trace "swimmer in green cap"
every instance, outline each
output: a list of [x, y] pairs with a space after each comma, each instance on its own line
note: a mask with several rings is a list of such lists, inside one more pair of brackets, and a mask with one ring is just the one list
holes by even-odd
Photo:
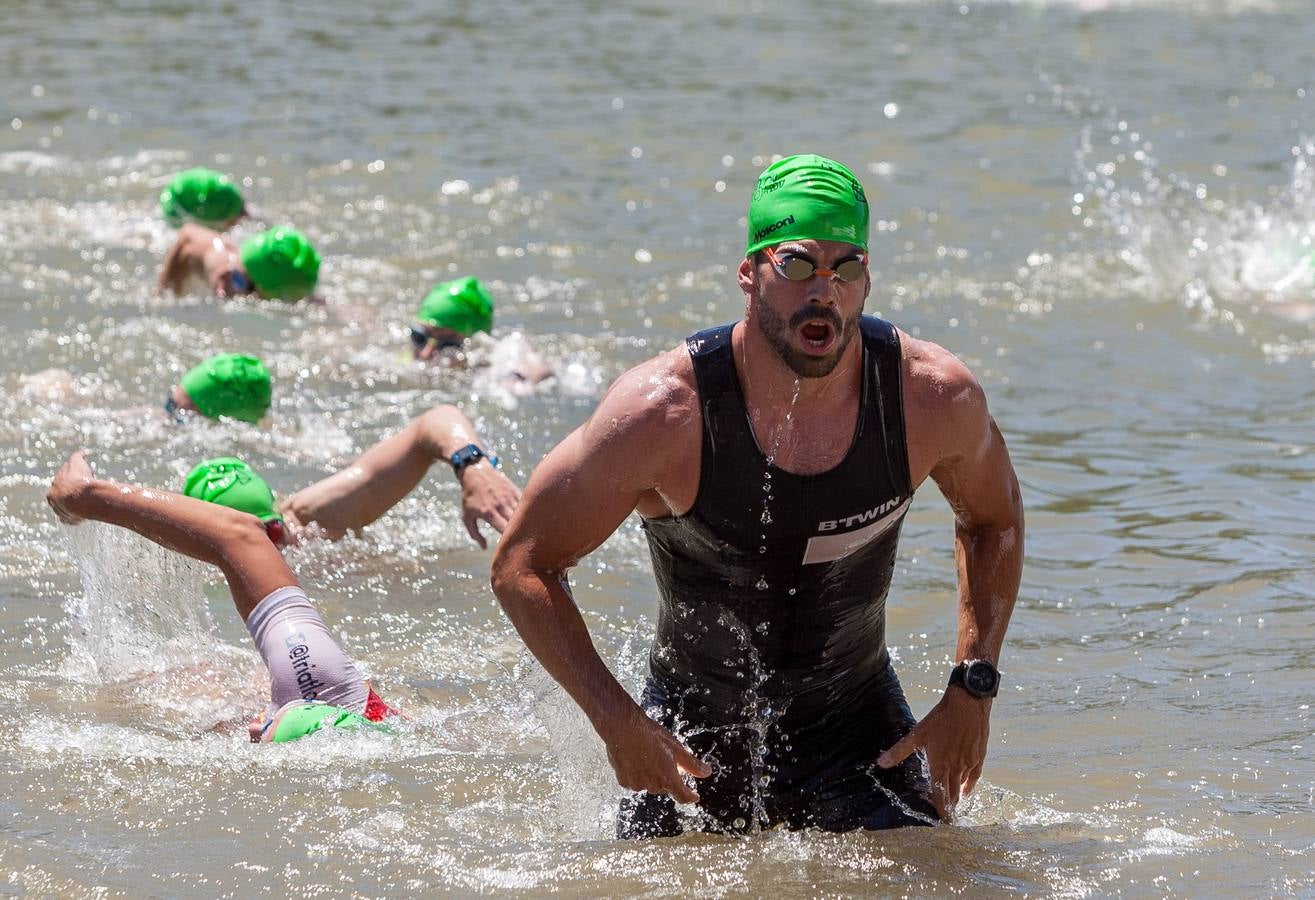
[[451, 405], [440, 405], [413, 420], [407, 427], [369, 448], [347, 467], [277, 502], [269, 486], [242, 461], [232, 457], [205, 460], [188, 474], [183, 490], [185, 495], [254, 514], [265, 526], [270, 538], [280, 546], [299, 543], [310, 526], [332, 541], [361, 530], [401, 501], [422, 481], [435, 461], [448, 462], [461, 486], [461, 516], [471, 538], [482, 547], [488, 545], [478, 526], [482, 520], [501, 534], [519, 501], [520, 491], [497, 466], [498, 461], [461, 411]]
[[[980, 384], [952, 353], [863, 311], [873, 282], [868, 263], [870, 203], [854, 173], [834, 160], [810, 154], [784, 158], [761, 173], [749, 204], [747, 239], [736, 275], [744, 300], [744, 319], [704, 330], [619, 377], [587, 421], [549, 453], [533, 474], [492, 563], [493, 590], [530, 650], [581, 707], [603, 743], [619, 784], [637, 793], [623, 801], [617, 834], [634, 838], [670, 836], [692, 829], [746, 834], [778, 826], [839, 831], [934, 824], [947, 818], [982, 775], [1001, 650], [1022, 574], [1024, 523], [1018, 481]], [[938, 675], [942, 698], [917, 721], [905, 700], [885, 638], [887, 598], [896, 570], [901, 525], [917, 488], [931, 478], [950, 505], [959, 578], [953, 663]], [[637, 511], [642, 518], [657, 584], [659, 611], [643, 696], [634, 700], [599, 657], [573, 599], [568, 569]], [[698, 803], [698, 815], [680, 812], [675, 803]]]
[[198, 167], [176, 174], [159, 196], [162, 216], [171, 226], [180, 227], [189, 222], [220, 231], [227, 230], [246, 215], [244, 201], [237, 187], [222, 173], [203, 167]]
[[282, 226], [260, 232], [246, 239], [239, 247], [229, 238], [209, 228], [190, 223], [182, 226], [175, 242], [166, 255], [158, 280], [159, 289], [180, 293], [195, 289], [203, 282], [204, 288], [219, 297], [250, 295], [292, 301], [313, 297], [320, 266], [320, 256], [304, 234], [290, 227]]
[[435, 285], [421, 302], [416, 314], [416, 321], [410, 330], [414, 357], [421, 360], [430, 360], [445, 349], [462, 347], [466, 339], [480, 332], [492, 333], [494, 303], [491, 295], [482, 283], [474, 277], [467, 276]]
[[[166, 394], [163, 411], [169, 421], [180, 424], [186, 421], [189, 412], [215, 420], [229, 418], [255, 424], [265, 417], [271, 405], [272, 390], [270, 374], [259, 358], [244, 354], [226, 353], [210, 357], [188, 371], [177, 384], [172, 385]], [[100, 395], [86, 386], [70, 371], [52, 368], [21, 377], [20, 391], [34, 402], [56, 403], [66, 407], [83, 405]], [[125, 423], [160, 412], [159, 406], [135, 406], [128, 409], [111, 411], [109, 415]]]
[[[286, 742], [326, 728], [388, 730], [377, 723], [398, 713], [378, 696], [337, 644], [275, 545], [268, 540], [257, 515], [177, 494], [96, 478], [80, 450], [57, 471], [46, 498], [60, 520], [72, 526], [89, 519], [124, 527], [170, 549], [221, 568], [236, 607], [271, 675], [271, 698], [265, 712], [252, 720], [249, 730], [251, 741]], [[210, 479], [210, 487], [217, 490], [224, 479], [242, 480], [242, 467], [229, 464], [227, 471]], [[250, 479], [230, 490], [249, 490]]]
[[267, 413], [271, 405], [272, 391], [270, 374], [260, 359], [249, 355], [230, 353], [213, 356], [188, 371], [179, 383], [170, 389], [164, 405], [165, 413], [181, 422], [181, 411], [195, 411], [210, 419], [227, 417], [254, 424], [259, 422]]
[[[466, 276], [441, 283], [433, 287], [421, 302], [410, 330], [412, 358], [423, 362], [458, 367], [465, 363], [464, 353], [468, 340], [480, 333], [491, 334], [494, 316], [494, 301], [486, 287], [477, 278]], [[555, 376], [553, 371], [539, 355], [523, 343], [508, 342], [503, 345], [511, 352], [501, 356], [510, 356], [502, 367], [506, 371], [501, 383], [511, 394], [531, 393], [535, 386]]]

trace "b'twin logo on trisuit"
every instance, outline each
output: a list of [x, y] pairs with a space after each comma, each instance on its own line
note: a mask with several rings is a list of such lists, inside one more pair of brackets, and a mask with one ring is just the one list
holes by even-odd
[[857, 551], [883, 535], [898, 523], [911, 503], [911, 498], [896, 497], [866, 511], [834, 520], [823, 520], [817, 524], [820, 534], [809, 539], [806, 546], [803, 561], [804, 565], [832, 562], [842, 559]]
[[790, 215], [772, 224], [763, 227], [756, 232], [753, 239], [755, 243], [767, 236], [784, 227], [795, 223], [795, 217]]
[[902, 497], [895, 497], [867, 511], [839, 519], [831, 520], [824, 520], [818, 523], [818, 531], [823, 532], [836, 530], [841, 527], [848, 528], [866, 523], [886, 513], [900, 505], [905, 501]]

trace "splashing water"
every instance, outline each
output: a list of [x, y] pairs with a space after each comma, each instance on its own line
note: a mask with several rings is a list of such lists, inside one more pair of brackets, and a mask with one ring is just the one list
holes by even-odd
[[67, 602], [75, 624], [70, 656], [65, 662], [68, 676], [110, 683], [160, 670], [173, 659], [194, 659], [213, 641], [213, 628], [205, 602], [206, 573], [202, 564], [164, 550], [129, 531], [102, 523], [88, 522], [66, 530], [70, 551], [77, 564], [84, 594]]
[[[1173, 172], [1162, 172], [1153, 154], [1151, 142], [1121, 119], [1107, 125], [1108, 133], [1087, 126], [1078, 151], [1073, 213], [1082, 217], [1083, 226], [1109, 238], [1119, 265], [1132, 270], [1132, 291], [1151, 298], [1172, 299], [1244, 333], [1256, 316], [1269, 315], [1296, 324], [1315, 322], [1315, 142], [1305, 138], [1292, 147], [1291, 181], [1268, 203], [1232, 202], [1219, 195], [1211, 184]], [[1222, 164], [1213, 167], [1214, 176], [1225, 180], [1229, 170]]]
[[[793, 435], [793, 421], [794, 413], [801, 391], [801, 379], [795, 377], [793, 384], [793, 392], [781, 424], [773, 431], [770, 444], [765, 453], [766, 464], [763, 473], [763, 503], [759, 520], [764, 527], [774, 522], [770, 507], [774, 498], [772, 483], [772, 470], [783, 441]], [[754, 586], [761, 591], [768, 590], [770, 585], [763, 575]], [[763, 543], [758, 550], [761, 555], [767, 552], [766, 542], [767, 536], [765, 532], [760, 536]]]
[[[767, 825], [769, 818], [763, 791], [771, 782], [773, 770], [766, 762], [768, 732], [785, 713], [787, 704], [783, 703], [776, 707], [760, 693], [771, 673], [763, 664], [748, 628], [729, 612], [723, 612], [716, 622], [735, 638], [740, 656], [726, 663], [738, 666], [737, 677], [744, 677], [747, 683], [740, 709], [743, 714], [738, 723], [725, 729], [720, 728], [706, 729], [712, 731], [731, 730], [740, 735], [747, 729], [749, 740], [748, 756], [752, 770], [749, 795], [740, 797], [746, 808], [752, 811], [752, 820], [746, 823], [738, 819], [731, 824], [737, 829], [748, 828], [750, 833], [760, 833]], [[760, 632], [765, 632], [766, 622], [759, 625]]]

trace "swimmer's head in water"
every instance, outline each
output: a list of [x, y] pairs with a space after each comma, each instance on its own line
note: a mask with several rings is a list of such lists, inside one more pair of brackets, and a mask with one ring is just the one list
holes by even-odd
[[304, 234], [287, 226], [281, 226], [258, 233], [244, 241], [239, 251], [242, 265], [256, 289], [262, 296], [287, 300], [298, 300], [310, 295], [316, 286], [321, 258]]
[[441, 330], [449, 330], [467, 338], [477, 332], [490, 332], [493, 324], [493, 299], [487, 290], [477, 278], [467, 276], [436, 285], [422, 301], [417, 312], [417, 321]]
[[272, 389], [270, 375], [263, 363], [256, 357], [242, 354], [220, 354], [207, 359], [184, 375], [180, 385], [197, 410], [203, 415], [212, 419], [226, 416], [255, 424], [268, 412], [272, 397]]
[[320, 702], [305, 702], [287, 706], [280, 710], [265, 726], [262, 740], [274, 743], [290, 742], [321, 730], [326, 727], [354, 731], [363, 728], [386, 733], [394, 733], [390, 727], [368, 720], [360, 714]]
[[861, 183], [847, 167], [833, 160], [812, 153], [787, 157], [765, 169], [759, 177], [749, 206], [746, 257], [764, 248], [792, 240], [836, 241], [867, 249], [869, 226], [869, 207]]
[[169, 224], [178, 227], [188, 222], [195, 222], [210, 228], [221, 230], [231, 225], [244, 214], [243, 198], [235, 185], [222, 173], [206, 168], [197, 167], [177, 174], [159, 196], [162, 215]]
[[274, 495], [269, 485], [242, 460], [235, 457], [222, 457], [201, 461], [186, 477], [183, 492], [186, 496], [221, 505], [256, 516], [265, 526], [267, 532], [276, 545], [284, 543], [283, 516], [276, 510]]

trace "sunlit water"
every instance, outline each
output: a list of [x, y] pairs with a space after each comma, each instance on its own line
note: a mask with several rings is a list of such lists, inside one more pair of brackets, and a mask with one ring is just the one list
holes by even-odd
[[[34, 894], [458, 893], [554, 890], [569, 894], [1315, 895], [1315, 580], [1315, 317], [1312, 18], [1298, 1], [677, 3], [354, 7], [271, 14], [257, 6], [18, 3], [0, 34], [0, 688], [12, 720], [0, 734], [0, 884]], [[986, 777], [953, 827], [882, 834], [783, 833], [622, 844], [611, 837], [619, 791], [589, 726], [528, 658], [487, 589], [488, 556], [465, 537], [446, 467], [360, 539], [301, 547], [289, 557], [344, 646], [411, 721], [393, 738], [331, 734], [280, 747], [248, 745], [244, 726], [266, 689], [259, 660], [213, 574], [106, 527], [61, 528], [41, 502], [51, 472], [78, 445], [104, 474], [174, 488], [202, 454], [241, 453], [282, 493], [304, 486], [435, 402], [461, 402], [520, 481], [625, 368], [742, 309], [734, 278], [750, 185], [774, 153], [830, 153], [856, 168], [875, 203], [872, 309], [960, 354], [982, 379], [1019, 471], [1028, 509], [1028, 563], [1007, 646]], [[155, 296], [150, 287], [170, 237], [153, 204], [169, 173], [199, 163], [233, 172], [266, 220], [302, 226], [322, 249], [324, 308]], [[950, 513], [929, 485], [912, 506], [889, 608], [888, 636], [915, 713], [936, 702], [949, 667], [954, 625]], [[646, 546], [633, 521], [575, 571], [576, 590], [600, 650], [631, 689], [640, 685], [655, 606]], [[179, 374], [212, 351], [256, 351], [276, 377], [273, 425], [166, 425], [149, 414]], [[475, 347], [472, 370], [421, 371], [402, 359], [410, 313], [433, 280], [478, 273], [498, 298], [498, 339]], [[501, 389], [508, 340], [530, 343], [557, 368], [557, 384], [524, 398]], [[23, 382], [50, 366], [69, 370], [70, 382]]]

